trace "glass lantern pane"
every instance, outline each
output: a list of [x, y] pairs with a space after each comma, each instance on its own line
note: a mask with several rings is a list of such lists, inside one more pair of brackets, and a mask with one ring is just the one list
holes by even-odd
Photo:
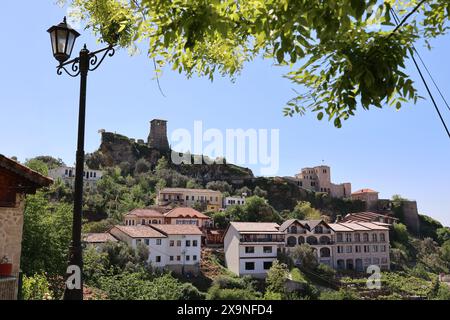
[[69, 36], [67, 46], [66, 53], [70, 56], [72, 52], [74, 43], [75, 41], [75, 35], [71, 32], [69, 32]]
[[51, 40], [52, 48], [54, 55], [56, 52], [56, 30], [53, 30], [50, 35], [51, 36]]
[[61, 53], [65, 54], [66, 52], [67, 31], [67, 30], [58, 29], [57, 32], [57, 53]]

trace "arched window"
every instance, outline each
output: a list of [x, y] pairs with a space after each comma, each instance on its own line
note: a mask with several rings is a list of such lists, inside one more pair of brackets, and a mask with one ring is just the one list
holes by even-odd
[[302, 236], [301, 235], [298, 239], [298, 244], [301, 245], [299, 244], [304, 244], [305, 242], [305, 238]]
[[297, 232], [297, 227], [295, 226], [291, 226], [290, 229], [290, 233], [296, 234]]
[[372, 235], [372, 240], [373, 242], [377, 242], [377, 235], [378, 234], [374, 233]]
[[368, 233], [363, 233], [363, 240], [364, 242], [368, 242], [369, 241], [369, 237]]
[[323, 248], [321, 248], [320, 251], [320, 257], [323, 258], [330, 257], [331, 255], [330, 249], [325, 247]]
[[380, 235], [380, 241], [385, 242], [385, 235], [386, 234], [382, 233]]
[[360, 235], [361, 234], [357, 233], [355, 235], [355, 242], [360, 242]]
[[309, 236], [308, 238], [307, 236], [306, 242], [311, 245], [317, 245], [318, 243], [317, 238], [313, 236]]
[[295, 237], [291, 236], [287, 238], [287, 246], [290, 247], [294, 247], [297, 243], [297, 239]]
[[152, 220], [152, 224], [157, 224], [158, 222], [156, 219], [154, 220]]
[[331, 241], [329, 237], [325, 236], [321, 236], [319, 239], [320, 244], [330, 244]]
[[323, 233], [323, 227], [321, 226], [316, 226], [315, 229], [315, 233], [319, 233], [319, 234]]

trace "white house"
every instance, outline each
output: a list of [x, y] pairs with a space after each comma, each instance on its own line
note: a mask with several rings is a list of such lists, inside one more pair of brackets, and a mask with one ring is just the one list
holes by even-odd
[[229, 206], [238, 205], [244, 205], [245, 203], [245, 199], [244, 197], [240, 197], [234, 196], [235, 197], [229, 196], [231, 197], [225, 197], [223, 201], [223, 208], [228, 208]]
[[[48, 170], [48, 174], [53, 180], [57, 180], [59, 178], [67, 184], [73, 187], [75, 179], [75, 168], [73, 167], [62, 166]], [[85, 168], [83, 175], [84, 186], [88, 186], [94, 188], [95, 188], [98, 181], [102, 176], [103, 174], [101, 170], [93, 170]]]
[[224, 240], [225, 259], [227, 268], [231, 271], [240, 276], [247, 275], [251, 275], [255, 277], [265, 277], [273, 262], [277, 257], [277, 253], [284, 247], [285, 239], [285, 233], [279, 231], [279, 225], [275, 223], [249, 222], [231, 222], [225, 233]]
[[199, 266], [201, 259], [201, 239], [202, 233], [199, 228], [193, 225], [173, 225], [160, 224], [156, 225], [115, 226], [109, 232], [115, 237], [121, 241], [125, 242], [135, 249], [139, 243], [148, 247], [149, 251], [149, 257], [148, 262], [157, 268], [166, 268], [178, 272], [188, 272], [197, 273], [199, 270]]

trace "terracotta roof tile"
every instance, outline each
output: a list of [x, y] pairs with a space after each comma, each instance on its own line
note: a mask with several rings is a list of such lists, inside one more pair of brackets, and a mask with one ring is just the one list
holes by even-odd
[[357, 195], [356, 194], [372, 193], [380, 193], [376, 191], [368, 188], [364, 189], [361, 189], [352, 193], [353, 194]]
[[210, 219], [209, 217], [202, 213], [192, 208], [188, 207], [177, 207], [165, 214], [165, 217], [172, 218], [176, 218], [187, 217], [203, 219]]
[[230, 225], [234, 227], [238, 232], [260, 232], [281, 233], [281, 231], [279, 231], [280, 226], [276, 223], [266, 222], [231, 222]]
[[163, 234], [168, 235], [200, 235], [204, 234], [202, 232], [197, 226], [193, 225], [181, 225], [163, 224], [160, 224], [156, 225], [150, 225], [150, 227]]
[[37, 172], [11, 159], [4, 156], [4, 155], [0, 154], [0, 168], [3, 168], [13, 173], [22, 177], [27, 180], [31, 183], [41, 187], [48, 186], [54, 182], [51, 178], [44, 176]]
[[121, 231], [127, 235], [133, 238], [165, 238], [166, 236], [160, 232], [149, 226], [140, 225], [134, 226], [128, 226], [116, 225], [113, 229], [115, 228]]
[[162, 213], [157, 211], [153, 209], [147, 208], [143, 208], [145, 209], [135, 209], [127, 213], [126, 216], [131, 216], [149, 218], [155, 218], [153, 217], [159, 218], [163, 218], [164, 216]]

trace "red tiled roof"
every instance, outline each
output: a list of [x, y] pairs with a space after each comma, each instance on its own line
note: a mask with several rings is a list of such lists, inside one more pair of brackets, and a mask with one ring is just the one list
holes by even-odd
[[165, 214], [165, 217], [172, 218], [181, 218], [185, 217], [194, 218], [205, 219], [209, 219], [209, 217], [202, 213], [192, 208], [188, 207], [177, 207]]
[[200, 235], [204, 234], [202, 232], [197, 226], [193, 225], [181, 225], [163, 224], [159, 224], [157, 225], [150, 225], [150, 227], [166, 235]]
[[276, 223], [266, 222], [231, 222], [230, 225], [234, 227], [238, 232], [243, 233], [249, 232], [250, 233], [266, 232], [269, 233], [281, 233], [281, 231], [279, 231], [280, 226]]
[[383, 219], [388, 218], [386, 219], [398, 220], [398, 219], [392, 216], [370, 212], [360, 212], [356, 213], [350, 213], [345, 216], [342, 220], [342, 222], [354, 222], [352, 221], [360, 222], [371, 222], [376, 221], [381, 218]]
[[352, 193], [352, 194], [356, 194], [371, 193], [380, 193], [376, 191], [368, 188], [364, 189], [361, 189]]
[[162, 213], [157, 211], [153, 209], [147, 208], [143, 208], [145, 209], [135, 209], [127, 213], [126, 216], [131, 216], [147, 218], [155, 218], [153, 217], [159, 218], [163, 218], [164, 216]]
[[117, 242], [118, 240], [108, 233], [88, 233], [83, 236], [83, 241], [89, 243], [103, 243], [108, 241]]
[[149, 226], [140, 225], [134, 226], [128, 226], [116, 225], [113, 229], [115, 228], [121, 231], [127, 235], [133, 238], [165, 238], [166, 236], [161, 233], [153, 228]]
[[21, 177], [28, 181], [33, 187], [41, 187], [48, 186], [54, 182], [51, 178], [44, 176], [37, 172], [11, 159], [4, 156], [4, 155], [0, 154], [0, 167]]

